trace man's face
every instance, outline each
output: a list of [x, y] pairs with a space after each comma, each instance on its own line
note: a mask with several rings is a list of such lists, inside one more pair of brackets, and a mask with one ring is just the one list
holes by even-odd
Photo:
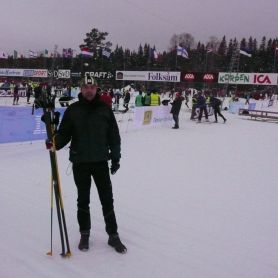
[[82, 96], [86, 99], [86, 100], [91, 101], [95, 98], [97, 91], [97, 86], [95, 85], [83, 85], [81, 89]]

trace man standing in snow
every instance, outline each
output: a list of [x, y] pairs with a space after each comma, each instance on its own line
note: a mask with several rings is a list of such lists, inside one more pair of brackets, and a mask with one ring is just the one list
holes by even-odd
[[81, 89], [81, 93], [78, 101], [69, 106], [65, 112], [58, 131], [55, 137], [55, 145], [57, 150], [61, 149], [70, 142], [70, 160], [73, 164], [73, 174], [78, 193], [77, 206], [77, 215], [81, 236], [80, 242], [78, 248], [81, 250], [88, 250], [91, 226], [90, 209], [90, 198], [91, 178], [92, 176], [97, 188], [102, 207], [106, 230], [109, 237], [108, 244], [114, 248], [118, 253], [124, 253], [128, 250], [122, 243], [119, 237], [113, 202], [112, 186], [109, 173], [108, 160], [112, 161], [110, 170], [112, 175], [115, 174], [120, 167], [121, 149], [121, 140], [116, 120], [110, 107], [101, 101], [98, 93], [97, 95], [97, 86], [95, 80], [88, 75], [82, 80]]
[[200, 110], [198, 118], [198, 123], [201, 123], [201, 121], [203, 113], [204, 111], [205, 115], [206, 121], [210, 121], [208, 119], [208, 115], [206, 99], [203, 95], [201, 91], [198, 92], [197, 101], [197, 105], [196, 105]]
[[179, 127], [179, 113], [181, 108], [182, 102], [184, 99], [181, 94], [182, 93], [177, 92], [174, 101], [171, 103], [172, 107], [170, 113], [174, 114], [173, 115], [173, 118], [175, 123], [174, 127], [171, 128], [175, 129], [178, 129]]
[[226, 122], [226, 118], [221, 114], [220, 109], [221, 104], [221, 100], [217, 98], [212, 95], [211, 94], [210, 100], [210, 104], [214, 111], [215, 119], [215, 123], [219, 122], [218, 121], [217, 115], [218, 115], [223, 119], [224, 123]]
[[129, 109], [129, 103], [131, 98], [130, 89], [129, 89], [125, 91], [124, 98], [124, 102], [123, 106], [125, 107], [125, 111], [126, 113]]
[[16, 84], [13, 91], [14, 97], [13, 101], [13, 105], [18, 105], [19, 97], [19, 85], [17, 82]]

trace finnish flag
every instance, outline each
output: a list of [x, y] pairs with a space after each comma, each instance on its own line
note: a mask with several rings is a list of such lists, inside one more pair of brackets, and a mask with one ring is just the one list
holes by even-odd
[[183, 58], [189, 59], [189, 57], [188, 53], [186, 49], [180, 46], [177, 46], [177, 55], [180, 56], [185, 57]]

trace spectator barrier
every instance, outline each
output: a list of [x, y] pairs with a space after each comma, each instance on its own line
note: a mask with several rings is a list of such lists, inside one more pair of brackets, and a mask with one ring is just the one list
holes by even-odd
[[[42, 140], [46, 139], [46, 132], [44, 123], [41, 121], [42, 109], [38, 109], [34, 111], [34, 115], [31, 114], [31, 107], [10, 107], [0, 106], [0, 143], [8, 143], [29, 141]], [[117, 113], [115, 114], [119, 127], [121, 133], [133, 130], [137, 130], [162, 126], [170, 126], [173, 122], [170, 112], [171, 107], [167, 106], [161, 106], [153, 107], [139, 107], [129, 110], [125, 113]], [[60, 112], [62, 117], [66, 108], [57, 108], [56, 110]]]

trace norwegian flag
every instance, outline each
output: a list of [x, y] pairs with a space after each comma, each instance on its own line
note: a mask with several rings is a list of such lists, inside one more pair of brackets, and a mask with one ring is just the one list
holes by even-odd
[[88, 49], [90, 48], [84, 47], [81, 48], [81, 53], [83, 56], [87, 56], [92, 57], [94, 56], [94, 53], [90, 50]]

